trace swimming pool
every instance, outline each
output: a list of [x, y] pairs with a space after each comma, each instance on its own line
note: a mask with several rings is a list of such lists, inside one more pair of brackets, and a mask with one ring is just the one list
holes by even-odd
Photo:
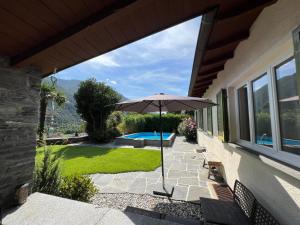
[[[139, 138], [151, 140], [160, 140], [160, 133], [158, 132], [140, 132], [142, 133], [137, 133], [126, 135], [123, 136], [123, 137], [135, 139], [135, 138]], [[163, 140], [169, 140], [172, 134], [173, 133], [163, 133]]]
[[[266, 145], [273, 145], [273, 142], [271, 137], [266, 137], [262, 138], [260, 137], [256, 137], [256, 142], [257, 144]], [[282, 142], [283, 145], [296, 146], [300, 146], [300, 140], [287, 139], [283, 139]]]
[[[115, 143], [121, 145], [133, 145], [134, 147], [153, 146], [160, 146], [160, 133], [158, 132], [142, 132], [138, 133], [135, 133], [121, 136], [116, 138]], [[164, 132], [163, 135], [163, 145], [164, 147], [168, 147], [172, 145], [174, 141], [175, 137], [175, 134], [173, 133]]]

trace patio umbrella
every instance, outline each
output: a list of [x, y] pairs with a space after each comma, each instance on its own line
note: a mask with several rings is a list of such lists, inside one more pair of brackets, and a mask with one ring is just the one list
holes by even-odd
[[[184, 110], [189, 111], [195, 110], [212, 106], [217, 105], [210, 100], [204, 98], [190, 97], [170, 95], [161, 93], [150, 96], [133, 100], [125, 101], [116, 104], [116, 110], [120, 111], [133, 112], [143, 113], [152, 112], [159, 112], [160, 118], [160, 141], [161, 155], [162, 175], [163, 189], [167, 192], [165, 187], [164, 170], [163, 147], [162, 115], [162, 111], [173, 112]], [[173, 187], [170, 195], [169, 193], [166, 194], [160, 193], [155, 191], [154, 194], [164, 195], [168, 196], [172, 196], [173, 191]]]

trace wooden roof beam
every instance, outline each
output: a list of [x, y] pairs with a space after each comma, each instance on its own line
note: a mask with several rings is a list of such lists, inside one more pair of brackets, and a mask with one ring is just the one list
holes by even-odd
[[131, 4], [135, 2], [137, 0], [124, 0], [120, 1], [115, 1], [115, 2], [92, 14], [86, 18], [60, 32], [57, 34], [39, 43], [35, 46], [20, 53], [12, 57], [11, 61], [11, 65], [15, 65], [24, 60], [33, 56], [46, 49], [47, 49], [63, 40], [81, 31], [89, 26], [93, 25], [94, 23], [98, 22], [115, 13], [119, 10], [126, 7]]
[[224, 65], [220, 65], [222, 66], [219, 66], [209, 70], [203, 71], [199, 73], [198, 74], [198, 78], [202, 77], [203, 76], [207, 76], [215, 74], [219, 72], [220, 71], [224, 70]]
[[194, 95], [192, 96], [202, 96], [205, 92], [207, 88], [208, 87], [197, 90], [193, 90], [192, 94]]
[[208, 86], [212, 84], [213, 79], [212, 79], [205, 81], [200, 83], [200, 84], [194, 86], [194, 89], [199, 89], [199, 88]]
[[225, 62], [229, 59], [233, 58], [234, 54], [233, 55], [233, 50], [232, 52], [226, 53], [213, 58], [208, 60], [204, 60], [202, 64], [204, 66], [208, 66], [214, 64]]
[[207, 50], [208, 51], [209, 51], [224, 47], [225, 46], [230, 44], [237, 43], [246, 39], [249, 37], [249, 32], [248, 30], [240, 33], [236, 34], [232, 36], [219, 41], [208, 45]]
[[212, 82], [209, 84], [203, 85], [193, 89], [195, 91], [204, 90], [208, 88], [212, 83]]
[[257, 1], [253, 0], [245, 4], [241, 4], [231, 9], [231, 10], [220, 15], [218, 15], [217, 20], [223, 20], [230, 19], [234, 17], [239, 16], [242, 14], [255, 10], [259, 10], [262, 9], [267, 6], [272, 4], [277, 1], [275, 0], [265, 0]]
[[196, 82], [194, 83], [197, 84], [206, 79], [216, 79], [217, 77], [217, 73], [213, 73], [215, 74], [206, 75], [198, 78]]

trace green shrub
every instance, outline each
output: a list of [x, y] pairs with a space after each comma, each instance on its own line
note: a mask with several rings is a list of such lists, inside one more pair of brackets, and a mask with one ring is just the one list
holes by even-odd
[[63, 197], [75, 200], [87, 202], [96, 194], [97, 190], [92, 181], [90, 177], [81, 175], [75, 175], [71, 176], [63, 177], [62, 180], [60, 187], [60, 196]]
[[115, 128], [122, 122], [123, 114], [123, 113], [119, 111], [115, 111], [113, 112], [112, 112], [109, 116], [107, 120], [107, 127], [110, 128]]
[[90, 178], [91, 177], [79, 175], [67, 177], [61, 177], [61, 173], [59, 169], [59, 163], [57, 159], [58, 155], [55, 157], [51, 156], [51, 150], [46, 148], [46, 145], [45, 148], [42, 162], [38, 165], [36, 165], [34, 175], [32, 192], [40, 192], [67, 198], [80, 201], [88, 202], [93, 195], [97, 192], [97, 190], [92, 181]]
[[60, 182], [61, 182], [60, 174], [60, 170], [59, 170], [57, 157], [55, 157], [51, 156], [51, 151], [45, 147], [44, 152], [44, 156], [42, 161], [40, 165], [36, 165], [33, 179], [33, 192], [37, 192], [36, 191], [48, 194], [57, 195], [58, 195], [59, 191]]
[[193, 119], [189, 118], [186, 118], [179, 124], [178, 129], [179, 134], [185, 136], [186, 140], [189, 141], [196, 141], [197, 139], [197, 127], [196, 123]]
[[[122, 133], [148, 132], [159, 131], [160, 129], [160, 119], [158, 114], [129, 114], [125, 116], [124, 115], [123, 121], [118, 127]], [[164, 132], [176, 132], [179, 124], [183, 119], [187, 117], [187, 115], [169, 113], [167, 114], [162, 115], [162, 127]]]

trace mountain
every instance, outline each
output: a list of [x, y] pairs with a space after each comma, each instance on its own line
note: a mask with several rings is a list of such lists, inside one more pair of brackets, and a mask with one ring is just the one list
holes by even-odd
[[[54, 114], [54, 126], [59, 132], [66, 133], [73, 133], [76, 131], [80, 130], [80, 126], [82, 125], [83, 121], [82, 121], [80, 116], [76, 111], [76, 102], [74, 98], [74, 94], [78, 89], [81, 81], [79, 80], [69, 80], [57, 79], [57, 80], [56, 84], [58, 89], [62, 92], [63, 92], [67, 99], [67, 101], [62, 107], [54, 106], [55, 107]], [[52, 106], [51, 103], [48, 105], [47, 112], [48, 112], [47, 117], [47, 124], [49, 124], [51, 119]], [[42, 81], [45, 82], [51, 82], [50, 78], [46, 78]], [[122, 97], [122, 101], [126, 100], [128, 99], [123, 96]]]

